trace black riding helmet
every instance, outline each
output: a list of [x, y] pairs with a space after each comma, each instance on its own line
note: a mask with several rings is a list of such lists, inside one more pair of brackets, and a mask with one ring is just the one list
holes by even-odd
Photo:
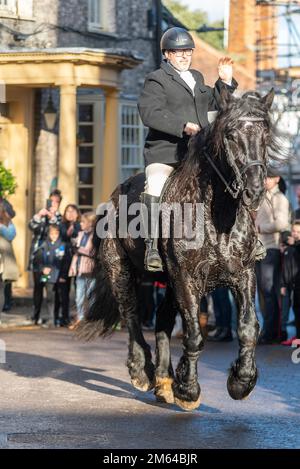
[[195, 45], [194, 41], [190, 33], [186, 30], [182, 28], [178, 27], [173, 27], [165, 31], [161, 39], [160, 45], [162, 53], [166, 50], [194, 49]]

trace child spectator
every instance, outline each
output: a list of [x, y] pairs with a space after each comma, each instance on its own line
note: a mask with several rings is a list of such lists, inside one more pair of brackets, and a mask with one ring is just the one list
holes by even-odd
[[293, 291], [293, 308], [295, 316], [296, 332], [296, 336], [282, 342], [282, 345], [290, 346], [296, 338], [300, 339], [300, 220], [296, 220], [292, 226], [291, 236], [288, 236], [286, 244], [288, 245], [285, 249], [283, 255], [283, 262], [281, 282], [281, 293], [284, 297], [288, 291]]
[[33, 320], [37, 325], [39, 320], [43, 298], [43, 291], [45, 286], [47, 294], [47, 313], [42, 318], [42, 325], [49, 326], [52, 324], [59, 326], [58, 317], [54, 317], [54, 306], [55, 292], [59, 284], [66, 282], [68, 275], [68, 267], [69, 265], [68, 252], [65, 248], [65, 243], [61, 240], [60, 233], [60, 229], [58, 225], [50, 225], [49, 228], [47, 237], [37, 250], [33, 259], [33, 271], [37, 273], [38, 282], [34, 291], [34, 305], [35, 307]]
[[95, 224], [96, 216], [93, 212], [87, 212], [82, 215], [80, 224], [81, 226], [81, 230], [76, 241], [75, 247], [76, 251], [73, 256], [69, 272], [69, 276], [76, 276], [76, 293], [77, 321], [71, 326], [71, 330], [83, 318], [87, 307], [87, 301], [89, 290], [92, 285], [92, 273], [94, 266], [94, 262], [92, 257], [93, 245], [92, 241], [94, 224]]

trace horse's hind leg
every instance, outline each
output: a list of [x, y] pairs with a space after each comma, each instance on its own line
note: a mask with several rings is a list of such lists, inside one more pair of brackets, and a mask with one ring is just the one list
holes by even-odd
[[174, 403], [174, 397], [172, 387], [174, 376], [171, 360], [170, 347], [170, 340], [175, 321], [176, 310], [175, 310], [172, 299], [172, 289], [168, 286], [166, 290], [165, 297], [158, 309], [156, 315], [156, 326], [155, 330], [156, 340], [156, 360], [155, 383], [155, 394], [158, 401], [169, 403]]
[[103, 256], [104, 267], [110, 279], [112, 290], [118, 304], [121, 317], [125, 320], [129, 334], [129, 349], [127, 365], [133, 386], [142, 391], [147, 391], [153, 388], [154, 384], [154, 366], [152, 362], [150, 346], [146, 342], [143, 335], [138, 315], [138, 304], [137, 300], [135, 280], [130, 262], [127, 256], [120, 247], [116, 239], [107, 239], [104, 241]]
[[253, 269], [249, 269], [232, 289], [234, 295], [236, 300], [238, 311], [238, 329], [237, 329], [239, 345], [239, 357], [231, 367], [227, 383], [227, 388], [229, 393], [232, 398], [237, 400], [244, 399], [248, 396], [256, 385], [257, 377], [257, 371], [255, 359], [255, 350], [257, 342], [259, 330], [259, 325], [256, 315], [254, 303], [255, 299], [255, 275]]

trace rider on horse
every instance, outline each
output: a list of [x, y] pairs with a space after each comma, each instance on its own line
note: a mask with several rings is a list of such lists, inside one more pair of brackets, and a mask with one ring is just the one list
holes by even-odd
[[[149, 215], [148, 224], [152, 223], [154, 235], [149, 233], [145, 240], [146, 244], [145, 265], [146, 270], [157, 271], [163, 271], [162, 263], [157, 246], [159, 211], [151, 210], [152, 204], [159, 204], [165, 184], [169, 176], [186, 154], [190, 137], [198, 133], [209, 124], [209, 111], [219, 111], [220, 91], [225, 86], [232, 94], [238, 85], [232, 74], [232, 59], [228, 57], [220, 59], [218, 69], [219, 77], [215, 84], [214, 88], [205, 85], [203, 75], [198, 71], [190, 69], [195, 44], [191, 35], [184, 28], [174, 27], [166, 31], [161, 38], [161, 50], [164, 58], [159, 69], [149, 74], [146, 78], [143, 90], [140, 97], [138, 105], [141, 118], [144, 124], [149, 130], [145, 143], [144, 151], [146, 180], [145, 191], [141, 195], [141, 202], [146, 205]], [[264, 253], [264, 247], [258, 244], [256, 254], [259, 259]]]

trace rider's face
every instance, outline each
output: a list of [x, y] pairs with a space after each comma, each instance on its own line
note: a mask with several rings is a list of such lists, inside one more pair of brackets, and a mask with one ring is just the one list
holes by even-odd
[[192, 59], [192, 58], [191, 54], [190, 56], [185, 53], [184, 53], [182, 57], [177, 57], [175, 51], [165, 51], [165, 56], [169, 62], [173, 65], [173, 67], [180, 71], [187, 71], [190, 67]]

